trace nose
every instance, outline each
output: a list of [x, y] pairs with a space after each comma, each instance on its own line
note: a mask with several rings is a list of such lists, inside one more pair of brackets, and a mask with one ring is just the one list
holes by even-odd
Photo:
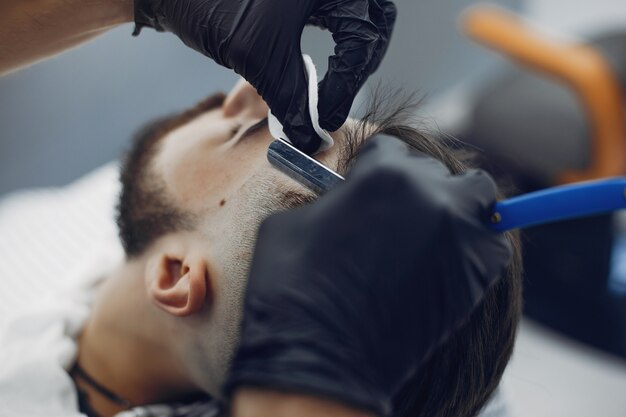
[[253, 86], [243, 79], [241, 79], [228, 94], [222, 108], [223, 114], [225, 118], [240, 117], [244, 117], [254, 119], [258, 119], [266, 117], [269, 109], [267, 105], [259, 95]]

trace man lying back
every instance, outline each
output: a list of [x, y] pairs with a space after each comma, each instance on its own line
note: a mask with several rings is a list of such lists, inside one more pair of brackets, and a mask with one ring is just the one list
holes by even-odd
[[[272, 167], [265, 156], [272, 139], [267, 127], [267, 106], [250, 85], [240, 82], [227, 96], [213, 95], [188, 111], [150, 123], [139, 134], [121, 169], [122, 189], [118, 209], [119, 232], [126, 254], [126, 261], [102, 281], [85, 323], [57, 323], [77, 341], [77, 354], [62, 371], [68, 373], [66, 390], [55, 390], [56, 395], [79, 396], [75, 409], [55, 410], [56, 415], [77, 415], [77, 411], [95, 416], [112, 416], [129, 409], [142, 416], [140, 406], [162, 403], [180, 405], [151, 409], [152, 415], [192, 415], [185, 404], [196, 404], [196, 413], [217, 413], [221, 390], [238, 343], [244, 293], [257, 230], [262, 220], [273, 212], [305, 205], [315, 200], [317, 196]], [[478, 413], [497, 386], [512, 351], [520, 310], [520, 271], [516, 238], [506, 235], [515, 250], [514, 260], [503, 278], [491, 287], [468, 321], [434, 351], [416, 376], [405, 384], [392, 405], [396, 416], [472, 416]], [[379, 100], [363, 120], [351, 121], [334, 134], [335, 146], [315, 157], [340, 173], [348, 172], [361, 146], [371, 135], [382, 132], [394, 135], [415, 149], [442, 161], [453, 174], [464, 172], [466, 166], [445, 143], [428, 137], [414, 127], [413, 108]]]

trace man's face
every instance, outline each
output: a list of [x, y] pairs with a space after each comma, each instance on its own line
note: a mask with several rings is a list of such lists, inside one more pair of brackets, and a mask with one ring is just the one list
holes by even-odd
[[[118, 220], [121, 236], [128, 255], [146, 262], [144, 282], [150, 301], [173, 316], [190, 318], [163, 321], [163, 334], [176, 335], [181, 357], [196, 381], [213, 395], [217, 393], [236, 345], [248, 264], [251, 259], [255, 234], [260, 218], [274, 210], [291, 205], [280, 199], [286, 195], [300, 203], [312, 195], [303, 186], [272, 167], [267, 159], [267, 151], [273, 139], [268, 129], [266, 119], [269, 108], [249, 84], [241, 82], [225, 98], [215, 97], [194, 110], [167, 122], [156, 130], [140, 136], [122, 169], [123, 188], [119, 206]], [[336, 169], [342, 135], [333, 135], [337, 145], [315, 157]]]
[[[244, 186], [256, 182], [257, 192], [263, 192], [264, 185], [273, 184], [273, 191], [309, 193], [304, 187], [272, 167], [267, 160], [267, 150], [273, 138], [269, 132], [266, 118], [269, 108], [251, 85], [241, 80], [226, 97], [215, 95], [197, 107], [167, 122], [155, 132], [140, 135], [122, 170], [123, 195], [120, 201], [118, 221], [122, 240], [129, 255], [135, 256], [141, 253], [158, 238], [172, 231], [183, 229], [191, 223], [191, 218], [209, 219], [229, 212]], [[333, 168], [338, 164], [342, 138], [342, 134], [333, 134], [338, 146], [315, 156], [319, 160]], [[255, 205], [254, 199], [249, 199], [249, 205]], [[265, 190], [266, 197], [273, 193]]]
[[[171, 132], [163, 138], [159, 151], [154, 158], [153, 172], [162, 178], [168, 194], [173, 198], [173, 203], [193, 212], [213, 208], [224, 207], [232, 197], [253, 177], [264, 177], [276, 182], [277, 187], [300, 187], [275, 169], [267, 162], [267, 150], [273, 138], [268, 129], [265, 119], [268, 112], [268, 106], [248, 83], [241, 82], [231, 91], [222, 105], [199, 116], [195, 119]], [[332, 150], [317, 156], [328, 163], [332, 163]]]

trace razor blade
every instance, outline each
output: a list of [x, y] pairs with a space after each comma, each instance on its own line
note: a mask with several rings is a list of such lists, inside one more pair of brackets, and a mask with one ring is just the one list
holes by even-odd
[[[626, 177], [617, 177], [550, 188], [497, 202], [494, 206], [489, 224], [492, 230], [500, 232], [529, 227], [571, 219], [591, 216], [626, 209]], [[271, 143], [268, 153], [268, 160], [275, 167], [293, 179], [320, 195], [326, 193], [345, 180], [342, 176], [299, 150], [285, 140], [277, 139]]]
[[282, 139], [276, 139], [270, 145], [268, 152], [268, 160], [274, 167], [319, 195], [324, 194], [345, 180], [342, 176], [306, 154], [299, 150], [288, 142]]

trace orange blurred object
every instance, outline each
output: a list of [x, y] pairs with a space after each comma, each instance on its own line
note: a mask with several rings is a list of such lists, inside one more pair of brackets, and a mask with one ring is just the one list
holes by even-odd
[[590, 166], [580, 171], [571, 170], [560, 173], [557, 178], [558, 183], [570, 183], [626, 174], [626, 126], [623, 109], [624, 99], [621, 86], [613, 70], [604, 57], [590, 45], [562, 42], [546, 38], [530, 28], [522, 19], [511, 13], [494, 7], [482, 6], [473, 8], [465, 13], [462, 20], [463, 29], [468, 36], [480, 43], [485, 45], [534, 70], [549, 76], [573, 89], [582, 101], [590, 122], [592, 135], [591, 149], [592, 153]]

